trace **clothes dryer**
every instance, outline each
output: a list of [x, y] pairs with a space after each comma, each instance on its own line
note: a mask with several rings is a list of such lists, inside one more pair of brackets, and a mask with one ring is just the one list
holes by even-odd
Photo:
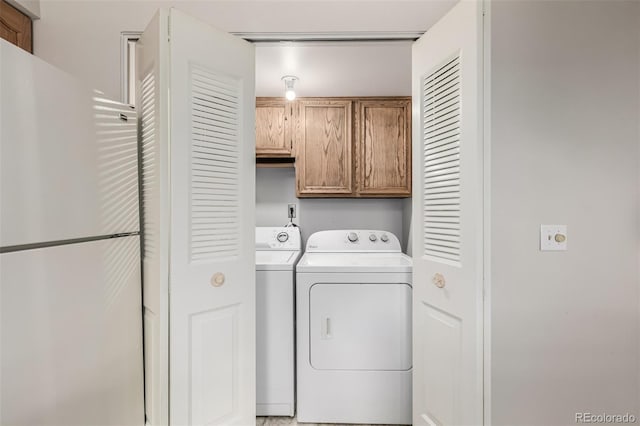
[[309, 238], [304, 255], [297, 266], [297, 418], [299, 422], [327, 423], [411, 424], [412, 355], [411, 338], [412, 259], [401, 252], [401, 246], [396, 236], [389, 232], [362, 230], [319, 231]]

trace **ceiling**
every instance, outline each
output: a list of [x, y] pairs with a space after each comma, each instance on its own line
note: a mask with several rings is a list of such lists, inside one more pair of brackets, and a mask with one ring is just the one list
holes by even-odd
[[280, 78], [285, 75], [294, 75], [298, 77], [295, 87], [298, 96], [398, 96], [411, 94], [411, 41], [390, 41], [385, 42], [306, 42], [262, 43], [256, 44], [256, 96], [276, 96], [280, 97], [284, 95], [284, 84]]
[[[317, 32], [352, 32], [373, 31], [380, 32], [413, 31], [424, 32], [446, 13], [459, 0], [291, 0], [287, 1], [265, 0], [235, 0], [231, 1], [207, 0], [177, 0], [169, 3], [186, 11], [190, 11], [200, 18], [224, 30], [231, 32], [300, 32], [304, 33]], [[124, 2], [130, 4], [143, 3], [161, 3], [154, 1], [129, 0]]]

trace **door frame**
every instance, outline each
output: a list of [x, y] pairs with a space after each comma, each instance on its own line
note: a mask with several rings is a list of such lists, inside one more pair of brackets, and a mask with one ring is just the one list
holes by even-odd
[[[491, 300], [492, 290], [491, 271], [491, 133], [491, 61], [486, 59], [491, 59], [491, 0], [477, 0], [483, 3], [482, 47], [482, 63], [483, 75], [481, 87], [482, 105], [483, 194], [483, 224], [482, 228], [483, 240], [483, 260], [482, 311], [483, 395], [483, 417], [485, 425], [490, 425], [492, 420], [491, 345]], [[423, 35], [426, 31], [364, 32], [346, 32], [331, 31], [327, 32], [302, 32], [298, 33], [282, 32], [269, 33], [235, 32], [229, 33], [253, 43], [288, 41], [313, 42], [327, 41], [336, 42], [397, 41], [414, 41]], [[128, 91], [129, 41], [137, 41], [142, 31], [121, 31], [121, 100], [126, 103], [129, 95]], [[410, 222], [409, 229], [416, 225]], [[411, 239], [411, 230], [408, 237]]]
[[491, 0], [481, 0], [482, 4], [482, 44], [482, 52], [481, 56], [483, 76], [480, 87], [482, 99], [482, 139], [483, 161], [483, 203], [482, 207], [483, 221], [482, 229], [483, 241], [483, 262], [482, 308], [483, 316], [482, 320], [483, 368], [483, 421], [485, 425], [492, 425], [491, 360], [491, 293], [492, 284], [491, 261], [491, 231], [492, 227], [491, 216], [491, 80]]

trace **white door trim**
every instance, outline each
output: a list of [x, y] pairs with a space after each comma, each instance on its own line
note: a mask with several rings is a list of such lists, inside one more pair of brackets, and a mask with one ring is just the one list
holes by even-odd
[[483, 424], [487, 426], [492, 424], [491, 411], [491, 388], [491, 305], [491, 196], [491, 0], [482, 0], [483, 13], [482, 34], [482, 59], [483, 79], [481, 87], [481, 95], [483, 99], [482, 117], [483, 135], [482, 139], [483, 151], [483, 232], [483, 343]]

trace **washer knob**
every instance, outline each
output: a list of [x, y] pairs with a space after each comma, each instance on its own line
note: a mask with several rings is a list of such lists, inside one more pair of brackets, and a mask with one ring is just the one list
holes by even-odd
[[289, 236], [287, 232], [281, 232], [277, 234], [277, 240], [282, 243], [286, 242], [289, 238]]
[[389, 236], [388, 238], [387, 234], [382, 234], [380, 238], [381, 240], [382, 241], [386, 243], [389, 242]]
[[377, 236], [375, 234], [371, 234], [369, 235], [369, 239], [372, 243], [373, 242], [377, 241]]
[[355, 243], [357, 240], [358, 242], [358, 237], [357, 233], [353, 232], [350, 232], [347, 237], [350, 242]]

